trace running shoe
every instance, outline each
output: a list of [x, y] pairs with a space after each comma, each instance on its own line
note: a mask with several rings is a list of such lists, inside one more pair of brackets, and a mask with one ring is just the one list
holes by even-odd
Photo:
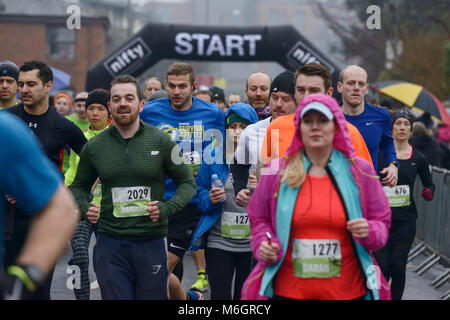
[[197, 280], [190, 288], [190, 290], [196, 290], [201, 292], [205, 292], [208, 289], [209, 283], [206, 277], [206, 273], [205, 273], [202, 272], [197, 274]]
[[190, 290], [187, 292], [188, 300], [203, 300], [203, 294], [200, 292], [196, 290]]

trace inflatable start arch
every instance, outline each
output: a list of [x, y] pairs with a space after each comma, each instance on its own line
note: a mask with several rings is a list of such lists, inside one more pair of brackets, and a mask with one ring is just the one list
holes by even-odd
[[327, 66], [331, 72], [333, 85], [337, 83], [339, 69], [319, 51], [293, 27], [289, 25], [268, 27], [222, 27], [157, 24], [148, 23], [146, 26], [108, 56], [90, 68], [87, 75], [86, 90], [89, 91], [95, 88], [103, 88], [108, 89], [113, 78], [122, 74], [129, 74], [136, 77], [162, 59], [192, 60], [203, 61], [227, 61], [232, 62], [253, 61], [275, 61], [285, 68], [294, 71], [308, 63], [315, 62]]

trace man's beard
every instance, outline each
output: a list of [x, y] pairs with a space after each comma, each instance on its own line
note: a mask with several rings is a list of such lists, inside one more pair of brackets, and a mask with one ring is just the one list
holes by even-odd
[[[251, 97], [253, 98], [248, 98], [249, 102], [250, 105], [255, 108], [262, 108], [268, 105], [268, 100], [264, 99], [266, 98], [261, 98]], [[255, 105], [255, 101], [258, 101], [258, 105], [257, 106]], [[259, 105], [261, 103], [263, 103], [263, 105]]]
[[13, 98], [11, 95], [9, 98], [1, 97], [0, 95], [0, 102], [2, 103], [6, 103], [12, 100], [13, 100]]
[[[122, 127], [125, 127], [130, 125], [135, 122], [139, 115], [139, 113], [138, 111], [134, 112], [127, 108], [127, 110], [130, 110], [130, 114], [129, 112], [126, 117], [117, 113], [113, 114], [112, 115], [114, 122], [118, 125]], [[116, 112], [119, 112], [121, 109], [120, 109]], [[126, 108], [121, 108], [123, 109], [121, 110], [125, 109]]]
[[176, 108], [177, 109], [181, 109], [185, 107], [189, 102], [191, 99], [192, 101], [192, 95], [188, 96], [182, 100], [183, 101], [177, 104], [174, 104], [173, 100], [171, 100], [171, 102], [172, 106]]

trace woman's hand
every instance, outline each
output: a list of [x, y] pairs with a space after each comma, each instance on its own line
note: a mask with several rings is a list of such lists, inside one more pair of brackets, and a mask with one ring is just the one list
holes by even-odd
[[210, 190], [209, 195], [211, 203], [215, 205], [220, 202], [224, 200], [225, 200], [225, 192], [223, 188], [215, 187]]
[[260, 249], [260, 254], [261, 260], [268, 263], [272, 263], [276, 262], [277, 258], [277, 253], [279, 249], [279, 248], [278, 244], [274, 242], [264, 241], [263, 241], [260, 246], [259, 251]]
[[353, 237], [362, 239], [366, 239], [368, 237], [369, 233], [369, 226], [367, 220], [363, 218], [356, 218], [358, 219], [354, 219], [347, 222], [347, 230], [351, 233]]

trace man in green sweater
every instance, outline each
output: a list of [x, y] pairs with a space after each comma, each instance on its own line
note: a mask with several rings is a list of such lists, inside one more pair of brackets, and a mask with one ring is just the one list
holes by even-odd
[[[141, 121], [139, 115], [144, 105], [143, 97], [136, 79], [127, 75], [116, 77], [111, 84], [109, 106], [113, 120], [113, 125], [87, 142], [81, 153], [76, 176], [71, 188], [83, 214], [83, 218], [94, 224], [99, 222], [99, 234], [94, 251], [94, 266], [103, 299], [168, 299], [168, 280], [166, 240], [169, 217], [187, 204], [196, 192], [196, 186], [191, 170], [182, 160], [182, 155], [176, 143], [172, 141], [169, 136], [158, 129]], [[101, 214], [100, 219], [98, 205], [90, 202], [90, 191], [98, 176], [102, 186]], [[164, 200], [164, 185], [167, 176], [172, 177], [178, 188], [170, 200]]]

